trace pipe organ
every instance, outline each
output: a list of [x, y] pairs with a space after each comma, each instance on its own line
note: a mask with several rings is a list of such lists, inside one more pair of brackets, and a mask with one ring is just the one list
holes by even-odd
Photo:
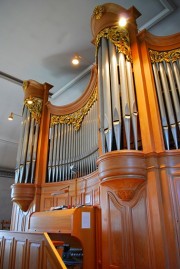
[[[91, 20], [92, 42], [95, 46], [96, 63], [93, 67], [89, 84], [80, 98], [69, 105], [61, 106], [53, 106], [48, 98], [49, 91], [52, 86], [47, 83], [43, 84], [30, 80], [24, 84], [25, 98], [22, 129], [17, 158], [16, 176], [11, 195], [13, 203], [11, 230], [16, 231], [29, 231], [34, 216], [42, 218], [39, 225], [46, 229], [42, 216], [46, 219], [48, 230], [60, 227], [59, 222], [64, 225], [62, 215], [67, 213], [48, 213], [52, 210], [70, 210], [69, 208], [89, 206], [98, 208], [94, 217], [93, 246], [94, 268], [102, 269], [111, 268], [136, 269], [180, 269], [180, 230], [179, 226], [180, 214], [180, 74], [180, 37], [179, 33], [166, 37], [157, 37], [144, 30], [138, 33], [136, 24], [136, 20], [141, 14], [133, 7], [127, 10], [120, 6], [112, 3], [108, 3], [96, 7], [93, 12]], [[121, 14], [126, 14], [128, 21], [127, 26], [120, 27], [117, 23]], [[59, 217], [55, 224], [51, 219], [50, 215]], [[26, 104], [28, 99], [33, 99], [33, 105]], [[73, 222], [73, 228], [78, 227], [79, 223]], [[91, 258], [90, 250], [85, 257]]]

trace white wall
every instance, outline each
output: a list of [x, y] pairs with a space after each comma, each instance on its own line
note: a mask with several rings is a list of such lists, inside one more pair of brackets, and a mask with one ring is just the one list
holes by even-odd
[[72, 85], [64, 91], [58, 95], [56, 96], [58, 97], [52, 98], [51, 97], [50, 102], [54, 105], [60, 106], [64, 105], [69, 104], [77, 100], [82, 94], [86, 89], [89, 83], [90, 79], [91, 72], [90, 71], [85, 75], [79, 80], [78, 80]]
[[[14, 178], [0, 177], [0, 223], [3, 220], [10, 220], [11, 218], [12, 204], [10, 196], [11, 196], [11, 186], [14, 182]], [[1, 226], [0, 224], [0, 228], [1, 230]]]

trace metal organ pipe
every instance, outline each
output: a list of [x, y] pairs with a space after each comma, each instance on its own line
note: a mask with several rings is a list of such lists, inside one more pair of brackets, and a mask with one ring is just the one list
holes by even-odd
[[177, 93], [174, 79], [171, 66], [170, 67], [170, 63], [166, 63], [167, 67], [167, 72], [169, 81], [172, 94], [174, 105], [176, 116], [179, 127], [180, 127], [180, 108], [178, 99], [178, 95]]
[[138, 148], [138, 140], [137, 123], [137, 117], [138, 113], [136, 101], [135, 96], [134, 84], [133, 79], [133, 75], [131, 62], [126, 60], [127, 73], [128, 85], [129, 92], [130, 106], [131, 115], [132, 119], [132, 123], [134, 138], [135, 149], [137, 150]]
[[[136, 101], [135, 90], [132, 67], [130, 51], [129, 36], [127, 30], [116, 27], [108, 28], [101, 31], [96, 39], [97, 50], [98, 52], [97, 58], [98, 66], [98, 71], [100, 114], [100, 125], [103, 151], [119, 150], [127, 148], [129, 151], [132, 147], [138, 150], [138, 111]], [[106, 145], [104, 142], [104, 137], [102, 133], [103, 128], [106, 138]], [[131, 125], [133, 134], [131, 136]]]
[[101, 41], [100, 39], [100, 44], [98, 48], [98, 92], [99, 96], [100, 114], [100, 132], [101, 136], [102, 150], [104, 154], [106, 150], [105, 143], [104, 125], [104, 102], [103, 87], [102, 80], [103, 82], [102, 69], [102, 50]]
[[169, 148], [169, 139], [168, 124], [165, 109], [162, 93], [162, 89], [159, 76], [158, 75], [158, 71], [155, 63], [154, 62], [152, 66], [153, 68], [154, 76], [156, 85], [157, 93], [159, 102], [160, 112], [162, 124], [165, 140], [167, 148], [168, 150]]
[[25, 165], [26, 155], [28, 144], [29, 131], [30, 121], [30, 113], [28, 109], [27, 112], [27, 117], [25, 121], [25, 126], [24, 137], [22, 145], [22, 150], [20, 164], [20, 175], [19, 182], [22, 183], [23, 183], [23, 179], [25, 171]]
[[[180, 132], [179, 134], [180, 126], [180, 81], [179, 76], [180, 74], [179, 55], [176, 50], [164, 51], [159, 51], [149, 50], [150, 59], [151, 59], [152, 66], [154, 77], [159, 106], [163, 131], [164, 133], [165, 143], [168, 150], [176, 148], [177, 150], [180, 146]], [[171, 133], [168, 133], [170, 129]]]
[[[36, 161], [37, 149], [39, 130], [39, 124], [40, 120], [39, 115], [38, 117], [40, 111], [36, 111], [30, 108], [26, 105], [26, 99], [25, 101], [22, 118], [23, 117], [19, 143], [17, 156], [16, 163], [15, 179], [15, 183], [34, 183], [34, 177], [35, 165]], [[33, 108], [33, 105], [36, 109], [36, 105], [35, 102], [38, 102], [38, 108], [42, 107], [41, 106], [40, 103], [42, 104], [40, 100], [41, 99], [38, 99], [34, 98], [32, 106]]]
[[126, 69], [126, 65], [125, 56], [123, 53], [119, 53], [119, 67], [120, 83], [121, 89], [122, 107], [123, 118], [124, 122], [125, 130], [127, 144], [127, 148], [130, 149], [130, 117], [131, 119], [130, 110], [129, 102], [128, 89], [128, 85]]
[[108, 40], [109, 50], [110, 71], [111, 83], [111, 88], [112, 102], [112, 106], [113, 124], [115, 137], [117, 149], [119, 150], [120, 149], [121, 133], [121, 119], [120, 100], [119, 89], [118, 74], [117, 63], [116, 50], [114, 44]]
[[160, 70], [160, 74], [164, 91], [165, 98], [166, 104], [168, 115], [169, 120], [171, 128], [171, 130], [173, 137], [176, 148], [178, 148], [177, 138], [176, 125], [175, 119], [173, 111], [169, 89], [168, 83], [167, 79], [166, 74], [163, 63], [159, 63]]
[[22, 151], [23, 141], [24, 136], [25, 128], [27, 113], [27, 108], [28, 107], [24, 106], [23, 113], [22, 118], [23, 116], [21, 129], [20, 136], [18, 150], [17, 154], [16, 163], [15, 178], [15, 183], [18, 183], [19, 179], [20, 169], [20, 163], [21, 155]]
[[[75, 130], [72, 124], [63, 123], [59, 123], [51, 126], [51, 131], [48, 162], [49, 166], [49, 172], [47, 176], [47, 182], [61, 181], [68, 180], [74, 178], [74, 176], [78, 177], [86, 175], [96, 170], [96, 164], [98, 148], [98, 144], [97, 140], [98, 136], [97, 118], [98, 120], [97, 109], [97, 100], [85, 116], [79, 129], [80, 130]], [[52, 172], [55, 164], [56, 169]], [[93, 124], [96, 126], [94, 128]], [[72, 166], [74, 169], [72, 170]]]
[[179, 97], [180, 95], [180, 78], [179, 80], [180, 76], [180, 73], [178, 67], [178, 63], [175, 62], [171, 65], [173, 65], [174, 75], [175, 73], [175, 78], [177, 86], [178, 91], [179, 93]]
[[104, 130], [106, 141], [107, 147], [107, 151], [111, 151], [112, 149], [112, 119], [111, 100], [111, 96], [110, 92], [111, 88], [110, 81], [109, 66], [108, 47], [107, 39], [103, 38], [102, 39], [102, 74], [103, 84], [104, 104]]

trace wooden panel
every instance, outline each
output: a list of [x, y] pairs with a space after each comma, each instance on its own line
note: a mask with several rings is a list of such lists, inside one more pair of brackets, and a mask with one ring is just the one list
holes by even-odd
[[0, 269], [46, 269], [67, 269], [63, 262], [60, 256], [56, 250], [47, 234], [19, 233], [21, 232], [6, 232], [0, 231]]
[[101, 202], [103, 204], [102, 209], [102, 268], [104, 269], [108, 268], [131, 269], [152, 269], [150, 254], [150, 235], [148, 219], [146, 191], [145, 186], [142, 186], [136, 193], [132, 200], [125, 202], [120, 199], [115, 194], [111, 189], [103, 185], [101, 192], [102, 193]]
[[2, 267], [3, 269], [5, 268], [9, 269], [7, 268], [11, 268], [12, 256], [12, 250], [13, 240], [11, 239], [5, 239], [4, 242], [4, 249], [3, 258]]
[[26, 242], [21, 241], [17, 241], [16, 244], [15, 259], [13, 268], [16, 269], [24, 269], [25, 267], [25, 256], [26, 246]]
[[132, 223], [132, 241], [133, 245], [134, 261], [134, 268], [143, 269], [151, 269], [152, 267], [150, 261], [149, 240], [148, 222], [147, 217], [147, 216], [146, 195], [145, 190], [142, 195], [135, 204], [132, 208], [131, 212], [132, 218], [133, 219], [129, 222]]
[[41, 248], [41, 243], [36, 243], [30, 242], [29, 246], [28, 247], [29, 258], [28, 261], [28, 268], [32, 268], [36, 269], [41, 268], [41, 256], [42, 256], [40, 252], [42, 251]]
[[176, 216], [177, 230], [179, 238], [179, 243], [180, 241], [180, 175], [174, 175], [173, 184], [174, 198], [174, 202], [176, 206]]
[[115, 199], [112, 195], [112, 194], [108, 193], [108, 204], [109, 202], [108, 211], [108, 223], [109, 243], [109, 257], [110, 255], [109, 262], [110, 266], [113, 268], [112, 266], [116, 266], [118, 268], [128, 268], [128, 262], [126, 253], [127, 249], [127, 244], [126, 233], [125, 217], [126, 211], [124, 206], [119, 205]]

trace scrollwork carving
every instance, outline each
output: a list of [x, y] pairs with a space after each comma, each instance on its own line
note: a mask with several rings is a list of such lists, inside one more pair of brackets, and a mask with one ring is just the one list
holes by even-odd
[[51, 115], [51, 126], [61, 123], [62, 124], [72, 124], [75, 130], [79, 130], [81, 126], [81, 124], [83, 120], [85, 115], [87, 115], [88, 112], [94, 103], [97, 99], [97, 87], [85, 105], [80, 109], [71, 114], [63, 115], [57, 116], [59, 115]]
[[152, 50], [149, 50], [149, 52], [150, 58], [152, 63], [159, 62], [164, 62], [162, 61], [169, 62], [174, 62], [178, 60], [179, 58], [180, 60], [180, 49], [173, 49], [175, 50], [161, 52]]
[[105, 7], [101, 5], [97, 6], [96, 6], [93, 12], [93, 15], [97, 20], [101, 18], [103, 15], [105, 11]]
[[32, 104], [28, 104], [28, 102], [29, 98], [28, 98], [24, 100], [24, 104], [27, 108], [28, 107], [29, 110], [32, 116], [36, 121], [38, 123], [40, 123], [42, 108], [42, 99], [34, 97], [32, 97], [31, 100], [32, 100]]
[[129, 34], [126, 28], [122, 27], [122, 28], [115, 26], [113, 27], [103, 29], [98, 35], [97, 34], [95, 45], [96, 43], [96, 47], [98, 47], [101, 39], [103, 37], [108, 39], [114, 44], [116, 48], [119, 53], [123, 53], [126, 57], [128, 61], [132, 61], [130, 46], [130, 43]]

